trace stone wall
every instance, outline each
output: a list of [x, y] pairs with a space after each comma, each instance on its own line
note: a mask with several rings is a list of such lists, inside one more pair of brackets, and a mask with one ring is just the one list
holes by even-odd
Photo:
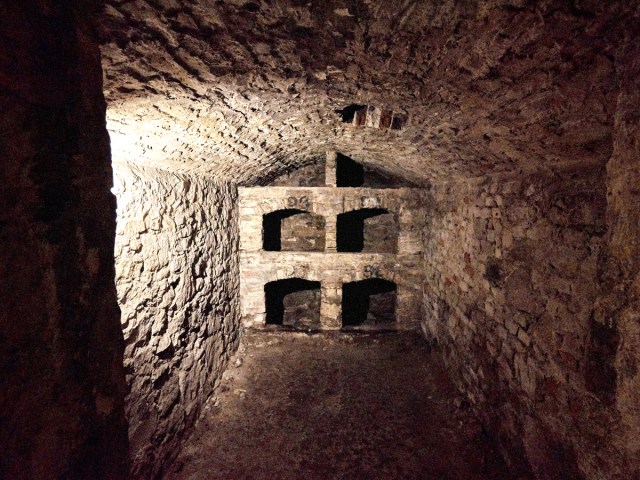
[[126, 479], [128, 466], [124, 398], [126, 390], [122, 360], [123, 347], [114, 282], [113, 244], [115, 233], [115, 201], [109, 190], [112, 179], [99, 53], [92, 31], [94, 1], [72, 2], [3, 2], [0, 20], [0, 245], [0, 452], [0, 479]]
[[127, 412], [135, 478], [152, 478], [166, 459], [172, 455], [199, 415], [203, 404], [212, 391], [238, 341], [238, 274], [236, 189], [232, 186], [215, 183], [211, 178], [177, 174], [116, 164], [115, 192], [118, 200], [118, 213], [116, 247], [116, 280], [126, 346], [125, 365], [131, 391], [127, 399]]
[[[419, 321], [422, 292], [422, 242], [421, 235], [424, 216], [421, 189], [385, 189], [270, 187], [240, 188], [239, 201], [240, 209], [241, 291], [243, 323], [248, 327], [260, 327], [264, 325], [266, 316], [264, 285], [269, 282], [294, 278], [320, 282], [320, 328], [333, 329], [342, 327], [342, 284], [367, 279], [386, 279], [397, 284], [396, 296], [371, 301], [374, 308], [383, 313], [394, 297], [396, 302], [396, 328], [415, 328]], [[263, 218], [265, 214], [297, 207], [324, 217], [326, 225], [325, 252], [268, 252], [262, 250]], [[385, 209], [392, 213], [371, 218], [382, 218], [382, 223], [369, 225], [365, 230], [374, 234], [373, 240], [366, 243], [368, 251], [364, 253], [336, 253], [336, 229], [338, 214], [363, 209]], [[388, 242], [388, 229], [380, 227], [388, 226], [390, 218], [397, 227], [393, 232], [397, 238]], [[313, 303], [309, 296], [302, 304]], [[394, 253], [389, 253], [389, 244], [392, 244]], [[381, 314], [374, 317], [385, 317], [389, 314]]]
[[425, 286], [425, 333], [440, 344], [462, 387], [485, 420], [506, 445], [518, 447], [537, 478], [640, 479], [640, 412], [637, 396], [640, 386], [640, 212], [637, 207], [640, 202], [640, 121], [636, 111], [640, 100], [640, 44], [636, 41], [640, 25], [640, 12], [636, 5], [614, 29], [621, 36], [615, 56], [618, 89], [611, 157], [605, 168], [595, 167], [553, 175], [541, 175], [514, 181], [487, 181], [483, 183], [439, 185], [432, 191], [432, 214], [425, 237], [425, 255], [428, 281]]
[[607, 243], [599, 267], [599, 294], [595, 304], [593, 319], [594, 342], [591, 352], [592, 365], [600, 375], [591, 384], [593, 392], [609, 407], [607, 416], [616, 419], [603, 442], [613, 444], [618, 461], [615, 470], [616, 478], [640, 478], [640, 404], [638, 397], [640, 390], [640, 207], [640, 117], [637, 112], [640, 101], [640, 44], [637, 37], [640, 30], [640, 10], [636, 4], [635, 15], [630, 15], [624, 25], [624, 40], [617, 55], [617, 69], [620, 79], [620, 88], [617, 105], [613, 154], [607, 165], [607, 216], [608, 222]]
[[279, 175], [268, 183], [269, 186], [284, 186], [307, 187], [320, 187], [325, 185], [325, 163], [323, 158], [314, 163], [298, 168], [286, 173]]
[[422, 292], [422, 261], [419, 255], [364, 254], [326, 253], [241, 252], [241, 291], [243, 324], [248, 327], [262, 327], [265, 323], [265, 310], [264, 285], [269, 282], [294, 278], [298, 278], [321, 283], [320, 328], [325, 329], [339, 329], [342, 325], [342, 291], [345, 283], [370, 279], [385, 279], [397, 284], [396, 319], [395, 328], [400, 329], [410, 329], [417, 328], [419, 323]]
[[511, 449], [518, 446], [537, 478], [620, 478], [608, 475], [617, 470], [620, 457], [610, 443], [594, 443], [594, 438], [607, 438], [613, 415], [601, 408], [612, 401], [605, 396], [601, 397], [588, 386], [601, 361], [590, 350], [597, 336], [607, 336], [594, 322], [593, 304], [598, 292], [599, 260], [605, 241], [606, 197], [605, 172], [600, 166], [577, 172], [535, 176], [520, 180], [490, 180], [438, 185], [432, 189], [432, 203], [425, 232], [425, 331], [442, 349], [463, 390], [487, 425], [495, 425], [494, 432]]
[[325, 247], [325, 222], [323, 216], [307, 213], [301, 213], [282, 219], [281, 225], [281, 251], [324, 251]]

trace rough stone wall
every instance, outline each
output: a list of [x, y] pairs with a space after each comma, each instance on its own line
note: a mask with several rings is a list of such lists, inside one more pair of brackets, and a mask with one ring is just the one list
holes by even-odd
[[283, 219], [281, 225], [281, 251], [324, 251], [325, 247], [325, 221], [323, 216], [306, 213], [301, 213]]
[[510, 447], [519, 446], [537, 478], [611, 478], [620, 458], [610, 443], [594, 443], [593, 438], [606, 438], [612, 417], [603, 413], [599, 402], [590, 390], [589, 381], [595, 367], [589, 347], [594, 335], [593, 302], [598, 292], [598, 260], [604, 244], [606, 199], [605, 174], [603, 167], [515, 180], [488, 180], [474, 184], [468, 182], [438, 185], [432, 189], [432, 205], [425, 234], [425, 330], [440, 346], [472, 404], [492, 429]]
[[114, 281], [113, 246], [115, 231], [115, 200], [109, 191], [112, 176], [101, 81], [100, 56], [94, 36], [92, 22], [98, 2], [2, 2], [0, 24], [0, 258], [0, 479], [47, 479], [126, 478], [128, 466], [126, 428], [123, 403], [126, 390], [122, 360], [123, 347]]
[[599, 375], [591, 383], [593, 392], [601, 402], [609, 407], [606, 417], [616, 419], [604, 442], [614, 445], [618, 461], [617, 474], [619, 478], [640, 478], [640, 404], [638, 397], [640, 390], [640, 207], [640, 118], [638, 114], [640, 102], [640, 44], [636, 38], [640, 29], [640, 8], [636, 5], [635, 14], [629, 16], [624, 25], [624, 40], [617, 55], [617, 69], [620, 80], [620, 91], [617, 105], [613, 155], [607, 165], [607, 217], [608, 221], [607, 244], [599, 265], [599, 294], [594, 309], [591, 357]]
[[364, 239], [363, 252], [395, 253], [397, 250], [398, 237], [399, 231], [396, 215], [392, 213], [378, 215], [365, 219], [363, 231]]
[[199, 415], [202, 405], [212, 391], [238, 341], [238, 275], [236, 187], [225, 184], [217, 184], [211, 178], [171, 173], [116, 164], [115, 192], [118, 200], [118, 213], [116, 247], [116, 280], [126, 346], [125, 366], [131, 391], [126, 400], [134, 478], [152, 478], [164, 461], [172, 455]]
[[[640, 101], [640, 44], [636, 41], [640, 25], [640, 12], [636, 4], [616, 27], [621, 34], [615, 57], [618, 90], [612, 155], [605, 168], [570, 172], [551, 178], [541, 177], [501, 183], [490, 181], [476, 187], [465, 185], [441, 185], [434, 190], [434, 215], [424, 238], [428, 281], [425, 287], [425, 331], [440, 343], [460, 381], [460, 386], [485, 415], [485, 424], [494, 421], [503, 442], [518, 445], [537, 478], [640, 479], [640, 411], [638, 407], [640, 348], [640, 214], [637, 206], [640, 202], [640, 121], [636, 112]], [[554, 204], [535, 198], [552, 199], [560, 193], [563, 198]], [[489, 207], [490, 221], [484, 221], [483, 205]], [[524, 206], [523, 196], [537, 200]], [[480, 283], [469, 283], [484, 271]], [[464, 203], [475, 207], [464, 212]], [[468, 241], [476, 235], [475, 247]]]
[[320, 187], [325, 185], [325, 162], [322, 160], [293, 170], [278, 176], [268, 183], [268, 186], [283, 186], [306, 187]]

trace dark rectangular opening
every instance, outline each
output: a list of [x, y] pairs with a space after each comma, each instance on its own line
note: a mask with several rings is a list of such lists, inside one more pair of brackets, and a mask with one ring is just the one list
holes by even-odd
[[363, 185], [364, 181], [364, 167], [350, 158], [338, 152], [336, 163], [336, 185], [339, 187], [359, 187]]
[[370, 329], [391, 328], [395, 323], [396, 295], [396, 283], [378, 278], [352, 282], [343, 284], [342, 313], [342, 328], [366, 328]]
[[337, 252], [395, 253], [397, 249], [397, 241], [398, 231], [397, 222], [394, 214], [385, 209], [373, 208], [355, 210], [338, 215], [336, 226]]
[[320, 329], [320, 282], [306, 280], [298, 278], [292, 278], [269, 282], [265, 286], [266, 325], [279, 325], [305, 329]]
[[268, 251], [324, 251], [325, 245], [325, 222], [324, 217], [306, 211], [295, 209], [284, 209], [263, 215], [263, 250]]

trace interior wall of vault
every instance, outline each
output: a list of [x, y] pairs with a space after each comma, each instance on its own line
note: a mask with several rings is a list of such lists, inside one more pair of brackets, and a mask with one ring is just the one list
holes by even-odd
[[[618, 393], [616, 385], [617, 366], [615, 356], [617, 337], [611, 326], [594, 319], [594, 304], [604, 275], [601, 264], [607, 244], [607, 186], [604, 166], [575, 171], [508, 180], [501, 179], [443, 184], [432, 188], [431, 210], [425, 236], [424, 330], [438, 343], [460, 387], [496, 438], [508, 439], [505, 450], [511, 460], [526, 459], [537, 478], [598, 478], [625, 471], [613, 441], [595, 448], [589, 439], [609, 437], [608, 422], [614, 422]], [[605, 423], [591, 421], [595, 414]], [[512, 450], [519, 446], [520, 456]]]
[[[312, 82], [292, 84], [291, 78], [314, 78], [308, 58], [288, 53], [289, 62], [264, 60], [261, 64], [295, 69], [275, 82], [280, 93], [264, 108], [253, 108], [266, 95], [242, 98], [231, 86], [219, 85], [209, 66], [219, 62], [237, 86], [246, 80], [228, 60], [255, 38], [244, 31], [257, 26], [253, 16], [219, 34], [225, 41], [199, 64], [197, 75], [183, 70], [194, 57], [180, 45], [182, 65], [158, 50], [157, 32], [170, 32], [175, 13], [169, 2], [109, 2], [106, 88], [122, 107], [115, 116], [127, 127], [121, 137], [137, 142], [134, 152], [149, 165], [193, 151], [194, 171], [215, 165], [230, 178], [255, 179], [267, 171], [252, 147], [271, 137], [285, 148], [271, 150], [267, 160], [298, 152], [309, 158], [320, 151], [316, 145], [299, 152], [300, 138], [342, 142], [367, 154], [378, 153], [390, 165], [404, 157], [397, 171], [433, 184], [422, 246], [414, 248], [415, 234], [398, 242], [426, 262], [410, 260], [401, 271], [407, 291], [423, 300], [425, 332], [439, 345], [460, 385], [488, 428], [519, 450], [538, 478], [640, 478], [640, 470], [640, 224], [640, 117], [639, 13], [634, 2], [552, 2], [521, 7], [516, 2], [477, 4], [442, 2], [429, 20], [381, 1], [383, 25], [355, 39], [355, 45], [368, 45], [359, 80], [349, 77], [360, 69], [351, 60], [366, 49], [338, 53], [343, 70], [327, 63], [315, 72], [347, 95], [368, 95], [400, 105], [412, 104], [408, 130], [390, 136], [368, 127], [335, 129], [335, 114], [315, 107], [340, 103]], [[236, 188], [205, 177], [117, 166], [116, 188], [120, 210], [114, 275], [115, 202], [109, 191], [111, 179], [100, 57], [89, 10], [101, 2], [5, 2], [1, 20], [0, 91], [1, 158], [0, 231], [2, 235], [0, 373], [3, 387], [0, 474], [1, 478], [127, 478], [128, 448], [124, 411], [123, 337], [118, 322], [118, 297], [126, 341], [129, 434], [135, 474], [148, 478], [188, 431], [238, 340]], [[261, 285], [281, 275], [303, 275], [307, 265], [281, 260], [271, 278], [248, 278]], [[371, 255], [356, 273], [359, 279], [381, 264], [381, 275], [392, 274], [395, 265]], [[308, 119], [291, 116], [290, 85], [310, 106]], [[339, 282], [324, 291], [330, 306], [338, 305]], [[248, 63], [254, 79], [281, 75]], [[361, 32], [352, 16], [340, 22], [344, 33]], [[504, 182], [486, 175], [492, 169], [522, 178]], [[183, 30], [182, 34], [207, 47], [210, 37]], [[478, 181], [442, 183], [453, 175], [479, 177]], [[334, 44], [323, 13], [315, 24]], [[215, 159], [197, 147], [204, 144], [223, 149]], [[284, 36], [280, 43], [298, 53], [307, 52]], [[208, 25], [209, 8], [198, 8], [199, 24]], [[375, 87], [407, 67], [387, 89]], [[416, 50], [405, 49], [404, 38], [420, 40]], [[282, 31], [292, 36], [300, 27], [293, 21]], [[236, 2], [217, 2], [216, 9], [236, 8]], [[523, 170], [539, 168], [546, 174], [524, 175]], [[421, 225], [418, 213], [403, 224]], [[611, 101], [618, 94], [613, 129]], [[167, 13], [154, 23], [154, 7]], [[423, 35], [434, 24], [440, 35]], [[271, 22], [263, 22], [261, 31], [272, 32]], [[224, 99], [210, 95], [218, 87]], [[160, 146], [170, 137], [168, 153]], [[563, 161], [579, 166], [570, 172]]]
[[16, 480], [63, 478], [106, 478], [122, 480], [128, 477], [128, 448], [124, 410], [125, 380], [122, 365], [123, 346], [114, 283], [113, 245], [115, 232], [115, 200], [109, 191], [111, 180], [108, 133], [105, 127], [100, 57], [93, 31], [93, 21], [85, 3], [73, 2], [4, 2], [0, 19], [0, 233], [0, 448], [0, 478]]
[[219, 184], [207, 177], [180, 174], [116, 163], [114, 191], [118, 202], [117, 232], [115, 249], [117, 289], [126, 346], [124, 360], [130, 391], [126, 404], [134, 478], [151, 478], [177, 449], [193, 424], [223, 371], [229, 356], [237, 348], [239, 319], [238, 292], [239, 287], [236, 188], [227, 184]]

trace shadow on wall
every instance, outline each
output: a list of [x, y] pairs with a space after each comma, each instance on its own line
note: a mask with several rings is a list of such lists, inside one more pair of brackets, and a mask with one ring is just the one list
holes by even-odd
[[338, 215], [336, 227], [337, 235], [336, 239], [338, 252], [396, 253], [397, 247], [398, 226], [395, 216], [386, 209], [370, 208], [347, 212]]

